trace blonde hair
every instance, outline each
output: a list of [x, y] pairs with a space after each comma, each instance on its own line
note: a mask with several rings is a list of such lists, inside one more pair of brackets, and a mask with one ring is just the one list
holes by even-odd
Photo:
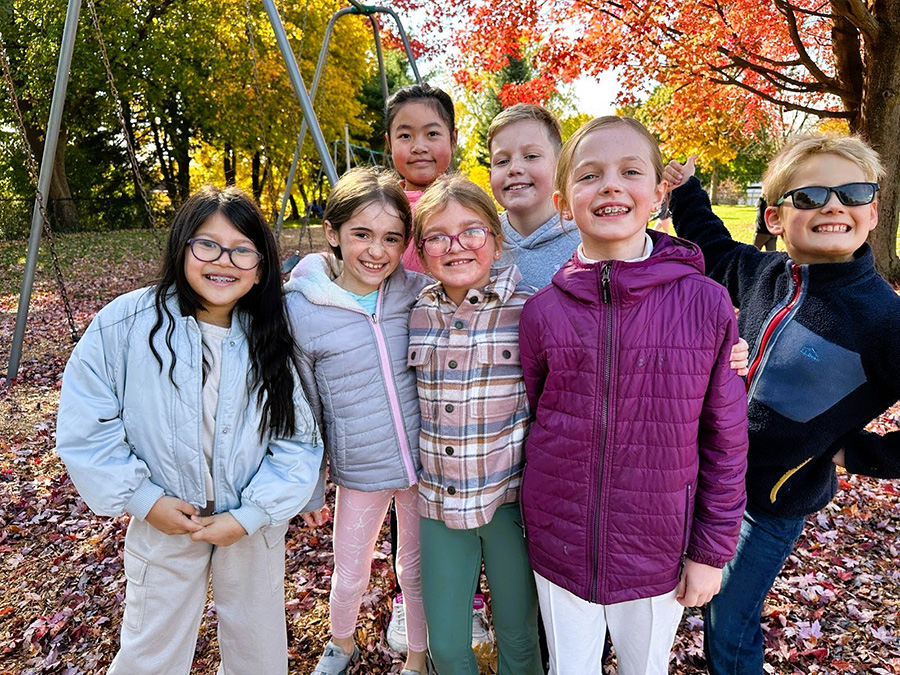
[[482, 217], [492, 234], [499, 239], [502, 238], [502, 230], [498, 213], [493, 202], [483, 189], [467, 179], [458, 175], [442, 175], [428, 187], [417, 203], [414, 216], [413, 235], [416, 248], [420, 244], [425, 226], [430, 218], [442, 211], [452, 202], [458, 204]]
[[[409, 201], [399, 182], [401, 178], [396, 172], [376, 167], [356, 167], [345, 173], [334, 186], [329, 195], [323, 216], [323, 221], [328, 221], [334, 231], [338, 231], [342, 225], [348, 221], [358, 209], [372, 203], [394, 206], [403, 223], [405, 241], [409, 240], [412, 228], [412, 216]], [[329, 244], [330, 248], [338, 259], [342, 259], [340, 247]]]
[[805, 135], [792, 137], [770, 162], [763, 176], [762, 183], [764, 196], [769, 205], [773, 206], [790, 187], [793, 178], [799, 168], [812, 157], [825, 154], [833, 155], [846, 159], [862, 169], [867, 181], [876, 182], [883, 173], [883, 166], [877, 152], [857, 136], [820, 135]]
[[537, 122], [544, 127], [555, 152], [559, 154], [562, 144], [562, 130], [559, 120], [545, 108], [532, 104], [518, 103], [501, 111], [493, 120], [488, 129], [486, 141], [488, 151], [490, 154], [493, 138], [503, 129], [519, 122], [532, 121]]
[[647, 142], [651, 162], [654, 168], [657, 184], [661, 183], [663, 170], [663, 162], [657, 139], [647, 130], [645, 126], [634, 118], [615, 116], [604, 116], [593, 119], [581, 126], [563, 145], [557, 162], [556, 182], [556, 190], [564, 196], [567, 192], [571, 175], [573, 158], [578, 146], [585, 136], [595, 131], [612, 127], [623, 126], [635, 132]]

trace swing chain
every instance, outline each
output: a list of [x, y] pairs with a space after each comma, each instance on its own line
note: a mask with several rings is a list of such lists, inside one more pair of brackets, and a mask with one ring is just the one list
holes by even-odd
[[119, 92], [116, 86], [94, 2], [93, 0], [87, 0], [87, 4], [91, 17], [91, 21], [100, 50], [100, 54], [105, 70], [108, 83], [115, 105], [117, 114], [122, 130], [128, 155], [135, 178], [135, 183], [141, 196], [143, 204], [149, 220], [150, 228], [153, 233], [153, 237], [159, 251], [163, 252], [163, 246], [160, 240], [155, 217], [141, 175], [140, 168], [132, 141], [129, 133]]
[[55, 238], [51, 228], [43, 197], [38, 188], [39, 178], [39, 169], [28, 139], [24, 119], [16, 92], [8, 56], [2, 36], [0, 34], [0, 64], [16, 117], [16, 122], [26, 161], [26, 165], [31, 182], [35, 188], [37, 204], [42, 221], [42, 230], [47, 239], [52, 265], [67, 319], [71, 337], [73, 343], [77, 342], [79, 337], [74, 317], [62, 273], [61, 266], [55, 245]]

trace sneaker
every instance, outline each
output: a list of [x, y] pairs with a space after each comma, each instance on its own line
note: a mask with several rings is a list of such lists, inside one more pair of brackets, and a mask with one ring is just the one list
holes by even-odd
[[406, 653], [408, 648], [405, 615], [402, 592], [394, 598], [392, 605], [392, 613], [386, 634], [388, 644], [392, 650], [400, 654]]
[[360, 657], [360, 653], [357, 645], [354, 645], [353, 652], [348, 653], [330, 640], [326, 645], [324, 651], [311, 675], [346, 675], [349, 665]]
[[476, 648], [482, 645], [492, 644], [494, 639], [487, 616], [484, 598], [483, 594], [476, 594], [473, 603], [473, 612], [472, 647]]

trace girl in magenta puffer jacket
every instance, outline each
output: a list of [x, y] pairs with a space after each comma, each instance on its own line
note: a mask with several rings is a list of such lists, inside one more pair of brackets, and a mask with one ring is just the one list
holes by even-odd
[[746, 403], [742, 381], [729, 366], [729, 353], [737, 335], [733, 309], [725, 291], [703, 275], [702, 254], [694, 245], [645, 228], [664, 196], [663, 165], [655, 140], [640, 123], [628, 118], [606, 117], [587, 123], [568, 140], [560, 154], [554, 199], [563, 218], [574, 219], [583, 239], [575, 257], [526, 303], [520, 322], [521, 359], [530, 406], [535, 414], [526, 447], [527, 464], [521, 495], [528, 544], [551, 654], [551, 672], [563, 675], [599, 671], [605, 630], [609, 628], [622, 675], [666, 673], [672, 643], [685, 606], [703, 605], [718, 591], [722, 567], [733, 556], [745, 502], [744, 483], [747, 445]]

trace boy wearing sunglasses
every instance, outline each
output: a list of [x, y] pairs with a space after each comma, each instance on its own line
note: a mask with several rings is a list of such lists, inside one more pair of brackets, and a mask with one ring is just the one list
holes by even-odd
[[663, 177], [678, 188], [672, 192], [671, 207], [677, 233], [701, 245], [709, 276], [726, 286], [739, 313], [739, 331], [752, 347], [747, 381], [750, 444], [746, 477], [748, 501], [735, 558], [723, 570], [722, 590], [705, 609], [705, 644], [710, 674], [759, 674], [763, 672], [763, 637], [760, 620], [764, 599], [802, 530], [806, 516], [826, 506], [837, 490], [836, 464], [852, 472], [886, 479], [900, 476], [900, 431], [880, 436], [862, 429], [900, 398], [900, 367], [895, 356], [900, 343], [900, 298], [876, 272], [866, 235], [877, 225], [876, 181], [882, 170], [878, 155], [857, 137], [807, 136], [790, 141], [770, 164], [763, 179], [763, 194], [770, 205], [764, 215], [770, 233], [782, 236], [786, 253], [764, 253], [732, 239], [693, 174], [693, 157], [685, 166], [672, 162]]

